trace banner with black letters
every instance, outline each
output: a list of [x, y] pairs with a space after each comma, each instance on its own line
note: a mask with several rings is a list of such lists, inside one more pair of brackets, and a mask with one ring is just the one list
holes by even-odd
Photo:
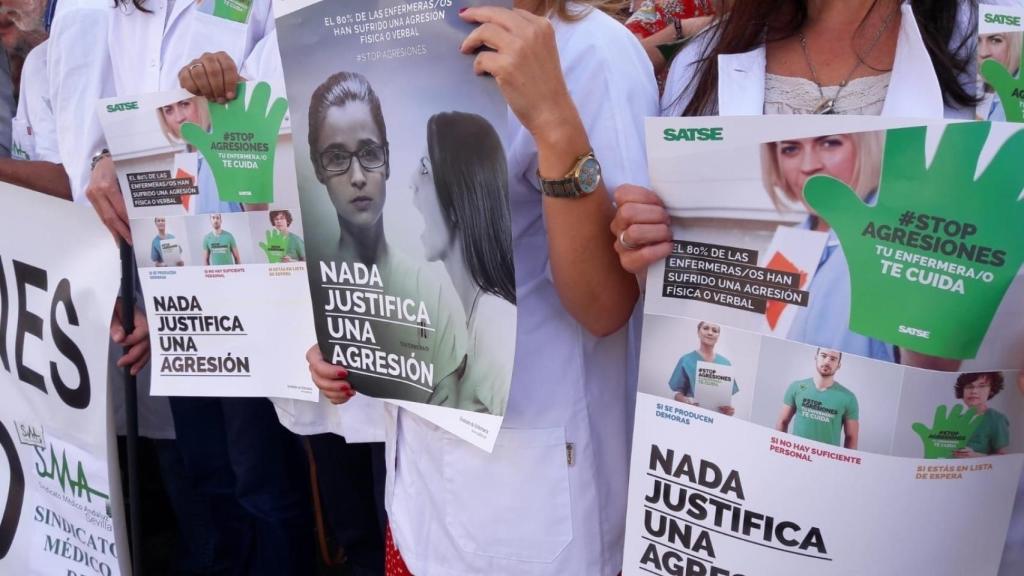
[[5, 210], [10, 216], [0, 231], [0, 386], [3, 390], [0, 405], [0, 575], [112, 576], [128, 573], [115, 443], [112, 431], [106, 370], [109, 327], [120, 275], [116, 246], [91, 209], [7, 185], [1, 187]]

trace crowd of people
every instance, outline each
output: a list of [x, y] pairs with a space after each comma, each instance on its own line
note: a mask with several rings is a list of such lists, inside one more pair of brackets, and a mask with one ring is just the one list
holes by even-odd
[[[518, 336], [504, 423], [493, 452], [488, 455], [401, 408], [373, 409], [386, 442], [359, 444], [331, 434], [300, 437], [280, 426], [270, 400], [174, 397], [168, 404], [147, 394], [148, 326], [140, 310], [132, 333], [124, 334], [115, 311], [111, 330], [112, 386], [119, 391], [118, 367], [140, 374], [142, 434], [151, 439], [165, 493], [179, 531], [172, 573], [299, 575], [317, 574], [317, 564], [345, 563], [352, 574], [478, 575], [615, 575], [621, 571], [642, 286], [646, 268], [671, 252], [670, 216], [647, 182], [643, 122], [647, 116], [839, 113], [928, 118], [973, 118], [981, 98], [976, 89], [976, 0], [635, 0], [631, 6], [600, 0], [515, 0], [515, 9], [472, 6], [458, 16], [478, 25], [458, 49], [474, 56], [475, 71], [494, 76], [510, 110], [506, 157], [472, 159], [508, 170], [507, 193], [517, 212], [511, 222], [515, 275], [495, 273], [488, 311], [518, 309]], [[244, 23], [213, 18], [202, 5], [223, 0], [20, 0], [2, 3], [0, 38], [8, 56], [0, 59], [0, 155], [0, 180], [91, 206], [116, 239], [132, 241], [121, 190], [94, 110], [99, 99], [182, 88], [217, 103], [233, 100], [241, 78], [260, 78], [280, 68], [271, 0], [252, 0]], [[460, 208], [444, 189], [441, 161], [454, 118], [431, 118], [431, 144], [423, 162], [417, 200], [457, 223]], [[389, 159], [372, 151], [347, 158], [351, 168], [317, 175], [327, 189], [356, 185], [384, 188]], [[344, 366], [331, 365], [314, 346], [307, 356], [311, 377], [327, 402], [347, 404], [357, 397]], [[588, 153], [600, 163], [602, 177], [595, 189], [567, 197], [542, 194], [537, 179], [561, 180]], [[699, 326], [700, 349], [681, 359], [670, 386], [682, 400], [692, 396], [692, 365], [701, 358], [728, 365], [714, 350], [718, 325]], [[243, 210], [238, 204], [222, 203], [213, 212], [205, 259], [239, 261], [238, 249], [221, 225], [221, 214]], [[354, 88], [363, 98], [324, 99], [321, 111], [380, 108], [372, 89]], [[862, 337], [842, 350], [892, 360], [892, 351]], [[830, 321], [848, 333], [847, 319], [827, 309], [805, 320], [808, 335]], [[168, 267], [159, 246], [168, 237], [159, 218], [152, 260]], [[270, 212], [271, 224], [287, 236], [292, 214]], [[436, 253], [432, 258], [448, 266], [467, 266], [459, 255]], [[973, 400], [975, 381], [956, 388], [966, 404]], [[168, 110], [168, 138], [178, 138], [175, 110]], [[384, 142], [383, 127], [370, 125], [368, 139]], [[487, 232], [451, 226], [449, 237]], [[838, 369], [841, 353], [819, 360]], [[370, 409], [366, 403], [353, 402], [346, 410]], [[286, 258], [305, 260], [298, 248]], [[465, 400], [486, 405], [492, 397]], [[359, 79], [331, 78], [340, 85]]]

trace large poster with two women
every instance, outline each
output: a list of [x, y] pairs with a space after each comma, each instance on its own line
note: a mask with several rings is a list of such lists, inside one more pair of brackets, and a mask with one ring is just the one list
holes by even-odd
[[318, 2], [275, 2], [281, 57], [291, 108], [300, 207], [306, 232], [309, 277], [319, 352], [326, 361], [344, 368], [356, 392], [394, 401], [489, 450], [493, 444], [507, 403], [515, 345], [515, 284], [504, 133], [507, 108], [492, 79], [475, 76], [471, 58], [457, 49], [471, 27], [457, 16], [463, 1], [326, 0]]
[[625, 574], [750, 574], [767, 573], [808, 574], [997, 574], [1020, 549], [1010, 526], [1024, 515], [1012, 513], [1024, 463], [1024, 278], [1023, 130], [1013, 124], [980, 122], [954, 124], [877, 118], [765, 117], [761, 118], [669, 118], [648, 120], [648, 152], [652, 184], [673, 217], [673, 253], [648, 271], [627, 529]]

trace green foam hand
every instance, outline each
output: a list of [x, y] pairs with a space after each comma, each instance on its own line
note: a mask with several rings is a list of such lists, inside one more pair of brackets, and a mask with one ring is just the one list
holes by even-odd
[[269, 263], [281, 263], [286, 254], [289, 242], [289, 237], [276, 229], [266, 230], [266, 242], [259, 242], [259, 247], [264, 251]]
[[919, 422], [912, 424], [912, 428], [922, 441], [924, 448], [924, 459], [947, 459], [952, 457], [953, 453], [964, 448], [969, 440], [981, 423], [982, 417], [972, 408], [965, 411], [964, 406], [958, 404], [948, 411], [946, 406], [940, 405], [936, 408], [933, 423], [930, 428]]
[[1000, 304], [1024, 259], [1024, 203], [1019, 199], [1024, 182], [1024, 171], [1019, 167], [1024, 154], [1024, 130], [1014, 132], [1000, 147], [982, 174], [975, 179], [980, 157], [992, 125], [988, 121], [947, 125], [930, 166], [925, 163], [925, 127], [887, 130], [880, 184], [874, 207], [864, 203], [847, 185], [829, 176], [817, 175], [808, 180], [804, 190], [806, 201], [836, 232], [845, 255], [851, 283], [850, 328], [854, 332], [921, 353], [944, 358], [973, 359]]
[[[987, 59], [980, 65], [980, 73], [983, 78], [996, 92], [999, 97], [1007, 122], [1024, 122], [1024, 77], [1017, 78], [998, 61], [991, 59]], [[1022, 45], [1021, 56], [1024, 63], [1024, 45]]]
[[270, 85], [264, 82], [256, 84], [246, 106], [246, 83], [238, 84], [237, 98], [223, 105], [209, 102], [212, 128], [208, 133], [196, 124], [188, 123], [181, 126], [182, 137], [199, 151], [210, 167], [218, 189], [219, 199], [224, 202], [269, 203], [273, 201], [273, 172], [275, 153], [280, 126], [287, 111], [287, 100], [278, 97], [270, 106]]

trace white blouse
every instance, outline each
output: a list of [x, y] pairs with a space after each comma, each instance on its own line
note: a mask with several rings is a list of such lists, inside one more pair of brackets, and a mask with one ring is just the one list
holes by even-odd
[[820, 92], [818, 85], [806, 78], [785, 76], [768, 73], [765, 79], [765, 91], [764, 114], [814, 114], [824, 99], [835, 98], [834, 107], [835, 113], [847, 115], [880, 115], [884, 106], [891, 75], [887, 73], [853, 79], [842, 90], [838, 85], [821, 87]]

